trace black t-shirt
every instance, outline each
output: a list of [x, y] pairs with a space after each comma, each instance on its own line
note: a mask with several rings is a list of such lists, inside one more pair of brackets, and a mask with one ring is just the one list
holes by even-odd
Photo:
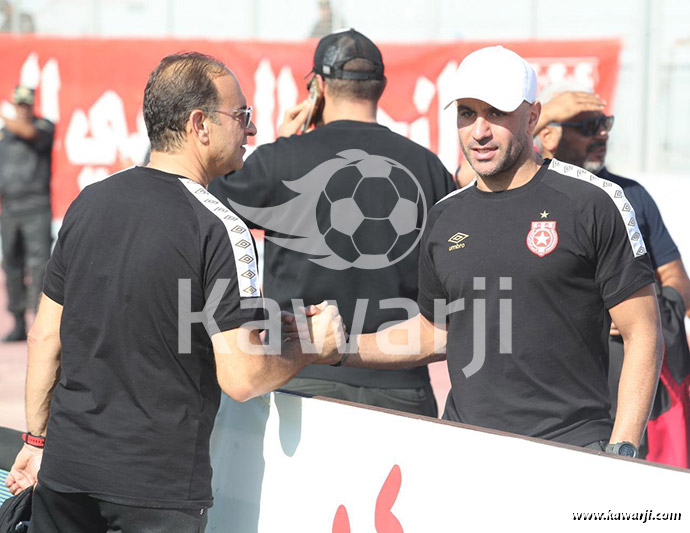
[[[45, 275], [44, 294], [63, 306], [60, 336], [62, 349], [60, 377], [52, 398], [45, 452], [39, 477], [43, 484], [57, 491], [91, 493], [109, 501], [148, 506], [209, 506], [212, 500], [209, 440], [220, 397], [210, 336], [201, 322], [184, 326], [186, 312], [211, 311], [219, 331], [230, 330], [264, 315], [261, 311], [241, 308], [241, 301], [258, 297], [256, 258], [250, 235], [245, 225], [201, 186], [188, 179], [149, 168], [135, 167], [86, 188], [69, 207]], [[215, 308], [204, 309], [218, 280], [228, 284]]]
[[4, 214], [19, 214], [28, 212], [50, 210], [50, 186], [52, 151], [54, 135], [54, 124], [46, 119], [34, 117], [32, 123], [37, 131], [37, 138], [30, 140], [25, 139], [4, 128], [0, 131], [0, 199], [2, 203], [2, 210]]
[[[231, 208], [246, 219], [248, 225], [266, 230], [263, 288], [266, 297], [276, 300], [282, 309], [292, 310], [291, 298], [302, 298], [306, 304], [317, 304], [326, 299], [336, 301], [348, 330], [352, 333], [357, 301], [366, 307], [362, 329], [364, 333], [375, 332], [383, 323], [408, 319], [408, 311], [400, 308], [380, 309], [379, 301], [391, 298], [407, 298], [414, 302], [417, 297], [418, 240], [422, 232], [403, 227], [407, 221], [417, 219], [419, 229], [430, 206], [455, 188], [451, 175], [432, 152], [379, 124], [341, 120], [329, 123], [305, 135], [295, 135], [261, 146], [249, 157], [240, 171], [215, 180], [208, 189], [224, 202], [232, 200]], [[424, 386], [429, 380], [426, 367], [403, 370], [376, 370], [310, 365], [299, 376], [338, 381], [354, 385], [387, 388]], [[395, 244], [382, 263], [364, 265], [366, 252], [386, 255], [389, 241]], [[404, 209], [398, 205], [398, 195], [413, 212], [398, 219], [403, 224], [393, 227], [387, 224]], [[332, 215], [342, 206], [352, 205], [351, 199], [358, 204], [353, 213], [340, 217]], [[241, 206], [267, 207], [264, 215], [244, 211]], [[340, 230], [330, 231], [330, 222]]]
[[[522, 187], [497, 193], [481, 191], [473, 184], [441, 201], [432, 209], [422, 242], [419, 303], [422, 315], [434, 321], [434, 300], [449, 302], [464, 298], [464, 309], [449, 315], [447, 358], [452, 387], [443, 418], [460, 422], [578, 445], [609, 439], [611, 428], [607, 381], [609, 316], [607, 310], [654, 281], [652, 271], [633, 211], [619, 187], [575, 166], [547, 160], [534, 177]], [[480, 354], [472, 365], [474, 349]]]
[[665, 225], [660, 212], [654, 200], [645, 188], [636, 181], [613, 174], [605, 168], [598, 175], [603, 179], [611, 181], [619, 185], [635, 210], [638, 225], [643, 236], [653, 268], [657, 268], [680, 258], [680, 253]]

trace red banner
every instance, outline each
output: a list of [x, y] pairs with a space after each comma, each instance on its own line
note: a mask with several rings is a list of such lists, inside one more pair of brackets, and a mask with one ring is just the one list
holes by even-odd
[[[182, 40], [136, 40], [64, 39], [1, 35], [0, 40], [4, 65], [0, 73], [0, 105], [6, 106], [14, 86], [20, 83], [37, 88], [37, 113], [57, 122], [54, 154], [53, 201], [55, 217], [60, 219], [81, 188], [105, 177], [115, 170], [141, 161], [149, 147], [141, 110], [144, 86], [151, 71], [163, 56], [182, 50], [195, 50], [219, 57], [237, 75], [249, 103], [254, 105], [258, 134], [249, 144], [256, 145], [272, 141], [285, 109], [306, 97], [304, 76], [309, 72], [316, 40], [297, 43], [221, 42]], [[418, 45], [382, 44], [381, 48], [389, 82], [380, 104], [379, 121], [435, 151], [451, 171], [457, 166], [459, 151], [453, 110], [442, 110], [450, 99], [451, 84], [457, 64], [471, 51], [491, 43], [456, 42]], [[541, 86], [571, 78], [594, 88], [612, 107], [618, 75], [621, 43], [616, 40], [597, 41], [537, 41], [500, 43], [526, 58], [536, 68]]]

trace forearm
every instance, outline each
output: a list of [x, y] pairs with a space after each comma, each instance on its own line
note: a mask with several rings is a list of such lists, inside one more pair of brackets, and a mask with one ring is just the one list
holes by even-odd
[[686, 315], [690, 317], [690, 281], [681, 258], [679, 258], [657, 268], [656, 274], [662, 286], [669, 286], [675, 289], [680, 295], [684, 303], [686, 311]]
[[317, 354], [303, 353], [299, 340], [290, 340], [282, 344], [280, 354], [269, 353], [262, 355], [250, 356], [245, 371], [246, 379], [251, 388], [246, 399], [250, 399], [264, 394], [279, 388], [298, 374], [302, 369], [310, 364], [317, 362]]
[[658, 382], [663, 352], [663, 343], [660, 336], [649, 332], [636, 332], [628, 339], [624, 338], [624, 361], [619, 383], [618, 404], [615, 423], [610, 440], [613, 443], [625, 441], [631, 442], [638, 446], [645, 428], [650, 413]]
[[5, 128], [14, 134], [26, 140], [33, 141], [38, 137], [38, 131], [32, 122], [24, 120], [8, 118], [4, 118], [5, 122]]
[[26, 387], [26, 408], [27, 430], [34, 435], [45, 435], [49, 415], [52, 393], [59, 377], [60, 363], [60, 343], [58, 335], [42, 335], [32, 328], [28, 338], [28, 357]]
[[393, 369], [414, 367], [445, 359], [447, 335], [445, 329], [435, 326], [420, 315], [418, 315], [397, 325], [375, 333], [360, 335], [352, 340], [353, 351], [346, 360], [345, 366], [373, 368], [380, 369]]
[[258, 330], [244, 331], [235, 330], [227, 334], [218, 334], [212, 338], [216, 360], [218, 382], [225, 393], [237, 401], [246, 401], [282, 386], [307, 365], [317, 361], [319, 356], [315, 353], [304, 353], [299, 339], [283, 340], [279, 350], [274, 351], [271, 347], [262, 345], [259, 336]]

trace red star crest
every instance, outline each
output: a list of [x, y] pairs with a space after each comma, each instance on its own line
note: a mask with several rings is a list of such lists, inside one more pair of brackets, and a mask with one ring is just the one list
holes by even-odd
[[542, 257], [552, 252], [556, 247], [558, 243], [558, 234], [556, 230], [557, 221], [531, 221], [531, 231], [527, 235], [526, 242], [528, 249], [537, 256]]

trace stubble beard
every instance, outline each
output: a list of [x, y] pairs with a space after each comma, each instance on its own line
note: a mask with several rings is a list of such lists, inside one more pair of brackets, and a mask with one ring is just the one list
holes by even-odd
[[494, 168], [487, 171], [479, 171], [473, 164], [473, 159], [471, 158], [472, 152], [461, 142], [461, 148], [466, 159], [470, 164], [477, 175], [483, 179], [491, 179], [505, 174], [517, 168], [524, 160], [525, 145], [529, 145], [529, 141], [525, 142], [525, 138], [516, 138], [507, 144], [505, 151], [499, 155], [499, 159], [496, 162]]

